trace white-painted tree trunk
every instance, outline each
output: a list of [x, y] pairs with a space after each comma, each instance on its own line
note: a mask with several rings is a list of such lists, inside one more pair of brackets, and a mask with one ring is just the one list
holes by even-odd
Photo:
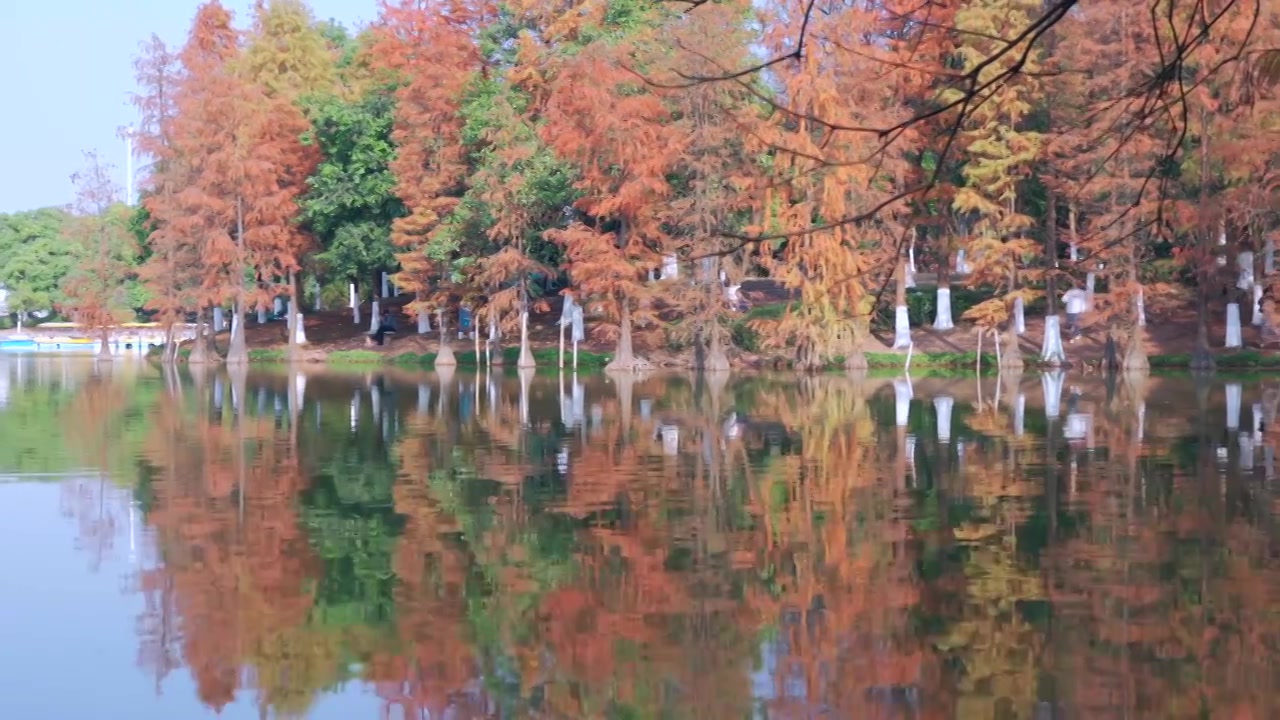
[[1269, 275], [1275, 273], [1275, 248], [1274, 241], [1270, 239], [1266, 241], [1264, 251], [1264, 274]]
[[937, 432], [937, 437], [938, 441], [945, 444], [950, 442], [951, 436], [951, 426], [952, 412], [954, 404], [954, 398], [947, 396], [938, 396], [933, 399], [936, 414]]
[[950, 287], [939, 286], [936, 291], [936, 312], [933, 327], [939, 330], [954, 329], [954, 323], [952, 317]]
[[349, 286], [349, 307], [353, 313], [353, 319], [355, 324], [359, 324], [361, 321], [360, 310], [359, 311], [360, 303], [355, 283], [351, 283]]
[[285, 302], [283, 298], [279, 297], [275, 297], [273, 300], [273, 314], [278, 315], [284, 314], [285, 310]]
[[[495, 313], [488, 312], [488, 330], [485, 345], [485, 362], [487, 366], [492, 366], [492, 353], [499, 341], [499, 329]], [[563, 346], [564, 328], [562, 324], [560, 327], [560, 367], [563, 367]]]
[[1264, 320], [1261, 303], [1263, 292], [1263, 288], [1261, 284], [1254, 284], [1252, 287], [1252, 299], [1251, 324], [1255, 326], [1260, 326], [1264, 325]]
[[371, 308], [369, 332], [372, 333], [376, 332], [381, 321], [379, 300], [373, 300], [371, 303]]
[[307, 343], [304, 322], [302, 313], [294, 313], [294, 331], [297, 345], [303, 345]]
[[676, 255], [665, 255], [663, 261], [660, 278], [664, 280], [677, 279], [679, 276], [679, 267]]
[[910, 403], [913, 397], [913, 389], [909, 378], [898, 378], [893, 381], [895, 400], [895, 413], [896, 425], [899, 427], [906, 427], [909, 420]]
[[911, 345], [911, 338], [909, 322], [908, 309], [906, 306], [897, 306], [895, 309], [895, 333], [893, 349], [905, 349]]
[[213, 310], [213, 330], [215, 333], [222, 332], [225, 328], [225, 314], [223, 308], [219, 307], [215, 307]]
[[1075, 262], [1079, 260], [1079, 253], [1078, 248], [1073, 242], [1069, 246], [1069, 259], [1071, 262]]
[[1060, 364], [1065, 362], [1065, 353], [1062, 340], [1060, 316], [1051, 315], [1045, 317], [1044, 335], [1042, 345], [1041, 357], [1042, 361], [1048, 364]]
[[260, 324], [265, 324], [268, 320], [268, 312], [266, 307], [260, 306], [257, 309], [257, 322]]
[[1025, 305], [1022, 296], [1020, 295], [1014, 298], [1013, 315], [1014, 329], [1016, 334], [1021, 335], [1026, 334], [1025, 311]]
[[385, 271], [380, 273], [380, 283], [381, 297], [390, 297], [389, 288], [389, 276]]
[[1226, 330], [1224, 347], [1229, 348], [1238, 348], [1242, 347], [1242, 335], [1240, 305], [1234, 302], [1228, 304], [1226, 308]]
[[1094, 307], [1094, 297], [1096, 280], [1096, 276], [1094, 272], [1090, 272], [1086, 274], [1085, 292], [1086, 290], [1086, 312], [1092, 311]]
[[1229, 431], [1238, 431], [1240, 425], [1242, 390], [1242, 383], [1226, 383], [1225, 388], [1226, 410], [1226, 426]]
[[430, 332], [429, 313], [420, 310], [417, 319], [417, 334], [425, 334]]
[[1137, 321], [1137, 325], [1140, 327], [1146, 327], [1144, 288], [1140, 286], [1138, 286], [1136, 301]]
[[1061, 396], [1065, 375], [1062, 370], [1050, 370], [1041, 374], [1046, 419], [1055, 419], [1059, 417]]
[[1243, 290], [1250, 290], [1254, 285], [1254, 257], [1252, 251], [1244, 251], [1239, 253], [1237, 257], [1238, 271], [1237, 288]]
[[971, 267], [966, 259], [966, 251], [962, 249], [957, 251], [956, 258], [956, 273], [960, 275], [968, 275], [971, 271]]
[[520, 353], [517, 360], [517, 368], [533, 368], [536, 364], [529, 345], [528, 334], [528, 311], [526, 309], [521, 311], [520, 319], [521, 325], [521, 344]]
[[312, 286], [314, 294], [313, 308], [315, 312], [320, 312], [323, 310], [322, 289], [319, 280], [313, 280]]

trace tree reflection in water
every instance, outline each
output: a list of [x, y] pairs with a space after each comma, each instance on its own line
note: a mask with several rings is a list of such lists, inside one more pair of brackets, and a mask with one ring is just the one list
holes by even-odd
[[[1000, 378], [898, 382], [879, 377], [521, 377], [517, 375], [346, 376], [287, 372], [230, 376], [211, 370], [118, 386], [105, 376], [81, 384], [60, 407], [89, 438], [83, 459], [118, 477], [129, 471], [158, 549], [158, 563], [141, 577], [148, 607], [140, 627], [143, 662], [160, 678], [182, 665], [192, 670], [202, 702], [217, 710], [241, 691], [253, 691], [264, 711], [303, 716], [318, 696], [354, 679], [375, 688], [388, 717], [453, 717], [944, 718], [1277, 716], [1280, 545], [1273, 460], [1275, 391], [1245, 382], [1239, 404], [1220, 381], [1161, 378]], [[1228, 405], [1242, 407], [1240, 422], [1225, 423]]]

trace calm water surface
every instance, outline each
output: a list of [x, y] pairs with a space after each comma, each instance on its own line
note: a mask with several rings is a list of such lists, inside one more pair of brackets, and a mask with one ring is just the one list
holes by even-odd
[[1152, 377], [1141, 383], [1055, 375], [976, 379], [846, 377], [697, 379], [395, 374], [276, 371], [171, 373], [136, 363], [97, 370], [90, 360], [0, 357], [0, 715], [15, 718], [442, 718], [1280, 718], [1280, 539], [1272, 419], [1280, 388], [1260, 381]]

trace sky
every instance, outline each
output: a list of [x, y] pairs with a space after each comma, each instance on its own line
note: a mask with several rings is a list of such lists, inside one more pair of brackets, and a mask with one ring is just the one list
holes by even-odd
[[[0, 92], [8, 99], [0, 116], [0, 214], [66, 204], [74, 198], [70, 175], [84, 167], [83, 151], [96, 150], [102, 159], [114, 165], [119, 184], [124, 185], [126, 158], [125, 145], [116, 132], [137, 118], [128, 98], [135, 88], [132, 64], [140, 44], [154, 32], [173, 47], [182, 44], [199, 3], [195, 0], [0, 0], [0, 25], [7, 36], [0, 46]], [[375, 19], [378, 0], [310, 0], [317, 19], [335, 19], [350, 27]], [[235, 12], [238, 26], [247, 27], [252, 0], [223, 0]]]

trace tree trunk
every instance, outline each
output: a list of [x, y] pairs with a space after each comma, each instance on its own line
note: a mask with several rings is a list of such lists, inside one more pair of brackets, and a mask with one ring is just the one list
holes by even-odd
[[1255, 326], [1262, 326], [1266, 320], [1261, 311], [1261, 293], [1265, 276], [1264, 251], [1261, 249], [1253, 254], [1253, 286], [1250, 293], [1250, 300], [1251, 304], [1250, 319], [1251, 324]]
[[100, 349], [97, 355], [99, 361], [112, 361], [112, 356], [110, 346], [110, 327], [104, 326], [101, 331], [102, 335]]
[[[188, 363], [194, 365], [202, 365], [210, 362], [208, 343], [205, 333], [204, 316], [204, 310], [200, 310], [197, 314], [195, 332], [195, 336], [192, 342], [192, 349], [188, 359]], [[175, 346], [175, 353], [178, 351]]]
[[[243, 277], [241, 274], [238, 284], [234, 306], [233, 328], [226, 361], [230, 365], [242, 365], [248, 363], [248, 354], [245, 333], [245, 316], [243, 282]], [[236, 241], [242, 259], [244, 256], [244, 230], [243, 203], [241, 198], [237, 197], [236, 209], [237, 217]]]
[[[1211, 259], [1212, 249], [1212, 232], [1207, 217], [1208, 190], [1208, 172], [1201, 172], [1200, 177], [1198, 198], [1199, 202], [1200, 226], [1197, 241], [1200, 250], [1192, 256], [1199, 261], [1196, 269], [1197, 289], [1197, 328], [1196, 341], [1191, 360], [1191, 368], [1197, 370], [1208, 370], [1214, 368], [1214, 359], [1210, 348], [1208, 334], [1208, 283], [1212, 274], [1205, 269]], [[1209, 145], [1207, 112], [1201, 109], [1202, 138], [1201, 147], [1201, 168], [1209, 168]]]
[[904, 256], [898, 261], [895, 294], [894, 333], [893, 349], [905, 349], [911, 345], [910, 323], [907, 302], [907, 287], [908, 269], [907, 260]]
[[1127, 344], [1120, 362], [1120, 369], [1125, 372], [1145, 372], [1149, 370], [1149, 362], [1145, 350], [1145, 325], [1143, 314], [1142, 288], [1138, 267], [1135, 243], [1132, 239], [1129, 241], [1130, 281], [1135, 289], [1132, 304], [1133, 315]]
[[1203, 284], [1204, 273], [1200, 273], [1202, 280], [1197, 291], [1197, 325], [1195, 346], [1192, 353], [1191, 362], [1191, 368], [1198, 370], [1208, 370], [1213, 368], [1215, 363], [1209, 342], [1208, 329], [1208, 305], [1207, 292]]
[[[520, 345], [520, 350], [517, 364], [517, 368], [532, 368], [536, 367], [536, 363], [531, 351], [529, 344], [528, 331], [528, 308], [527, 299], [524, 295], [523, 289], [522, 294], [520, 308], [520, 330], [521, 334]], [[477, 333], [478, 338], [478, 328]]]
[[457, 361], [450, 342], [445, 312], [439, 312], [438, 316], [439, 346], [436, 359], [434, 363], [435, 367], [447, 367], [451, 368], [456, 367]]
[[176, 358], [176, 347], [174, 329], [174, 323], [171, 321], [166, 323], [165, 330], [165, 339], [161, 356], [162, 363], [167, 365], [173, 363]]
[[709, 337], [707, 353], [704, 360], [702, 370], [709, 372], [726, 372], [731, 368], [723, 345], [721, 329], [717, 318], [713, 317], [709, 330]]
[[1046, 273], [1046, 294], [1047, 304], [1041, 351], [1041, 360], [1051, 366], [1058, 366], [1064, 363], [1066, 359], [1062, 342], [1057, 306], [1056, 283], [1056, 274], [1058, 266], [1057, 255], [1057, 215], [1056, 194], [1050, 189], [1047, 199], [1045, 253], [1048, 266]]
[[861, 345], [860, 339], [855, 339], [855, 344], [846, 357], [844, 365], [845, 369], [849, 371], [865, 371], [870, 367], [864, 351]]
[[1045, 252], [1048, 265], [1046, 281], [1047, 302], [1046, 315], [1057, 315], [1056, 272], [1058, 267], [1057, 218], [1056, 194], [1050, 191], [1047, 199]]
[[606, 365], [606, 370], [634, 371], [638, 364], [633, 352], [632, 343], [632, 332], [631, 317], [628, 299], [623, 298], [618, 301], [621, 308], [620, 315], [620, 333], [614, 359]]
[[1121, 369], [1125, 372], [1145, 372], [1149, 370], [1149, 361], [1145, 351], [1144, 343], [1145, 339], [1145, 328], [1135, 326], [1130, 334], [1129, 340], [1121, 364]]
[[297, 359], [301, 319], [300, 305], [299, 303], [300, 295], [298, 291], [298, 277], [291, 270], [288, 275], [289, 297], [287, 304], [287, 312], [286, 325], [288, 337], [288, 355], [291, 360]]
[[491, 315], [489, 321], [492, 338], [490, 348], [491, 364], [495, 366], [501, 366], [505, 364], [502, 347], [502, 337], [500, 332], [494, 332], [497, 328], [497, 318]]
[[[1001, 371], [1009, 371], [1014, 374], [1019, 374], [1023, 371], [1024, 363], [1021, 353], [1016, 323], [1011, 319], [1005, 332], [1003, 340], [1004, 346], [1000, 356], [999, 367]], [[995, 342], [1002, 342], [998, 338]]]
[[939, 261], [937, 273], [936, 303], [934, 329], [944, 330], [954, 328], [950, 298], [950, 281], [951, 243], [949, 237], [944, 244], [944, 251]]
[[237, 297], [233, 307], [233, 326], [226, 361], [229, 365], [242, 365], [248, 363], [248, 353], [245, 332], [246, 315], [243, 300]]

